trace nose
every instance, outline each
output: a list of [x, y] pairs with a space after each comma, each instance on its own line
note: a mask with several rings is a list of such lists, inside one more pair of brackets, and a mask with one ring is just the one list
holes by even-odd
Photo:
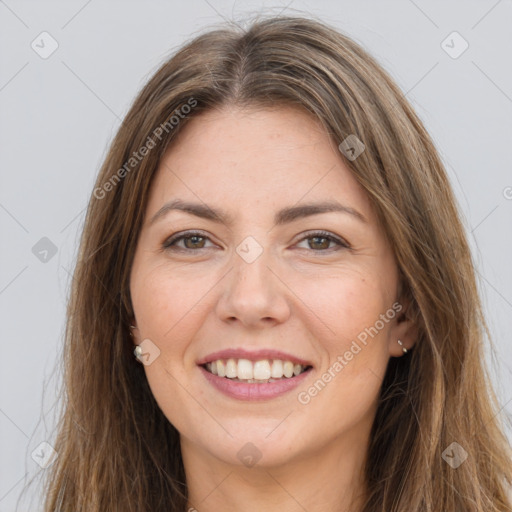
[[249, 262], [245, 261], [238, 253], [234, 252], [233, 257], [233, 269], [222, 281], [224, 287], [218, 302], [216, 310], [219, 317], [222, 321], [233, 323], [238, 322], [248, 328], [261, 328], [284, 322], [290, 316], [289, 291], [274, 268], [271, 260], [268, 256], [268, 251], [264, 251], [255, 261]]

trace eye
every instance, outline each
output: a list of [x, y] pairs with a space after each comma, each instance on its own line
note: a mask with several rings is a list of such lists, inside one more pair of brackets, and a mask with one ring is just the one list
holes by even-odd
[[[308, 246], [307, 248], [314, 250], [316, 252], [323, 252], [327, 251], [338, 250], [341, 248], [350, 248], [349, 244], [339, 238], [328, 232], [322, 231], [316, 231], [318, 232], [309, 233], [306, 237], [302, 238], [300, 242], [308, 241]], [[337, 248], [329, 247], [330, 243], [334, 243], [339, 247]], [[313, 241], [311, 243], [309, 241]]]
[[[200, 249], [207, 249], [206, 242], [211, 240], [204, 233], [196, 231], [191, 232], [179, 233], [173, 235], [164, 242], [162, 246], [164, 250], [172, 250], [189, 252]], [[316, 252], [321, 252], [337, 250], [341, 248], [350, 248], [350, 245], [341, 239], [326, 231], [316, 231], [309, 234], [301, 239], [300, 243], [304, 241], [312, 241], [312, 243], [308, 243], [308, 248]], [[332, 243], [336, 244], [338, 248], [329, 247]], [[179, 245], [182, 240], [184, 245]]]
[[[205, 246], [205, 242], [210, 239], [201, 232], [185, 232], [187, 233], [175, 234], [169, 238], [164, 242], [162, 248], [170, 250], [180, 250], [184, 251], [191, 250], [209, 248]], [[182, 241], [184, 242], [184, 246], [179, 246], [178, 243]]]

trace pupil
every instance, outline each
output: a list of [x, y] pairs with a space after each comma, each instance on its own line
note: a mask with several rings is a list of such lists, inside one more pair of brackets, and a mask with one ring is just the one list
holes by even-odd
[[[313, 242], [313, 244], [318, 243], [314, 241], [323, 240], [326, 241], [328, 246], [329, 242], [329, 240], [325, 237], [314, 237], [311, 239], [315, 242]], [[323, 244], [319, 244], [324, 246], [320, 248], [328, 248], [326, 247], [325, 247], [325, 243]]]
[[197, 246], [195, 244], [197, 243], [198, 239], [202, 239], [203, 237], [195, 235], [193, 236], [191, 236], [185, 239], [185, 242], [188, 248], [190, 248], [187, 244], [189, 243], [187, 242], [190, 242], [195, 246], [191, 248], [193, 248], [197, 248]]

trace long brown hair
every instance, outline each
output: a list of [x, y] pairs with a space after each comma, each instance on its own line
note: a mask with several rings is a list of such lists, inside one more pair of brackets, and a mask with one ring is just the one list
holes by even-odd
[[[69, 300], [64, 356], [63, 406], [54, 447], [59, 456], [47, 470], [45, 512], [184, 511], [187, 505], [187, 490], [177, 431], [160, 410], [150, 390], [143, 368], [135, 359], [128, 327], [133, 314], [129, 290], [129, 273], [148, 198], [149, 187], [164, 151], [190, 119], [210, 109], [226, 105], [270, 107], [289, 104], [307, 111], [320, 120], [336, 145], [353, 133], [366, 145], [358, 159], [345, 161], [371, 199], [396, 255], [404, 295], [411, 304], [406, 313], [417, 322], [419, 335], [409, 357], [391, 358], [383, 383], [365, 467], [367, 491], [363, 512], [503, 512], [512, 510], [506, 490], [512, 485], [511, 451], [498, 418], [498, 405], [484, 364], [483, 343], [489, 337], [475, 281], [475, 269], [450, 184], [430, 136], [398, 87], [380, 65], [354, 41], [323, 23], [300, 17], [257, 18], [246, 30], [228, 25], [196, 37], [161, 66], [136, 98], [111, 145], [89, 203]], [[441, 455], [455, 441], [469, 456], [456, 470]]]

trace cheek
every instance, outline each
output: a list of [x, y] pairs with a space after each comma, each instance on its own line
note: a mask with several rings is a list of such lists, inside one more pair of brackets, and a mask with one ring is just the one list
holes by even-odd
[[143, 367], [154, 398], [169, 421], [180, 431], [186, 430], [196, 417], [202, 418], [201, 411], [193, 397], [185, 391], [189, 368], [184, 363], [188, 348], [202, 322], [196, 317], [202, 310], [200, 299], [208, 289], [203, 281], [179, 278], [180, 272], [173, 269], [172, 275], [166, 265], [158, 265], [134, 274], [135, 278], [132, 282], [132, 301], [141, 335], [144, 339], [148, 338], [160, 349], [160, 353], [153, 363]]
[[194, 315], [201, 310], [201, 299], [207, 294], [209, 287], [207, 280], [184, 278], [179, 269], [170, 269], [163, 263], [139, 274], [133, 283], [132, 292], [133, 305], [137, 316], [137, 322], [143, 335], [164, 343], [169, 339], [174, 337], [179, 330], [177, 326], [186, 324], [189, 317]]
[[[322, 286], [309, 287], [306, 291], [310, 301], [321, 320], [315, 327], [309, 327], [318, 333], [321, 325], [323, 334], [316, 340], [324, 353], [325, 361], [317, 388], [323, 390], [318, 394], [323, 396], [316, 403], [326, 403], [337, 404], [344, 410], [362, 413], [369, 408], [377, 397], [389, 358], [388, 347], [388, 334], [392, 319], [390, 296], [386, 283], [367, 272], [363, 275], [358, 272], [347, 272], [342, 276], [323, 280]], [[309, 396], [319, 391], [315, 390], [306, 391]], [[332, 411], [334, 421], [337, 413]], [[382, 321], [382, 314], [388, 321]]]
[[315, 339], [324, 353], [324, 363], [315, 380], [306, 388], [300, 388], [298, 397], [300, 405], [297, 412], [309, 418], [304, 434], [313, 436], [319, 429], [328, 430], [333, 435], [351, 428], [366, 417], [370, 418], [374, 414], [374, 410], [389, 357], [387, 346], [387, 333], [391, 323], [384, 323], [382, 328], [375, 330], [376, 322], [381, 327], [380, 317], [392, 308], [383, 282], [356, 274], [346, 275], [339, 279], [326, 279], [321, 286], [307, 288], [308, 305], [314, 303], [314, 309], [321, 320], [321, 324], [318, 320], [313, 332], [319, 332], [319, 325], [327, 325], [321, 329], [324, 334]]
[[386, 310], [390, 308], [389, 295], [386, 291], [384, 284], [367, 273], [353, 272], [347, 272], [342, 274], [326, 276], [318, 280], [304, 280], [301, 289], [301, 296], [306, 298], [305, 303], [315, 314], [320, 330], [324, 335], [324, 339], [328, 340], [329, 347], [338, 351], [343, 349], [346, 343], [352, 341], [365, 329], [373, 325]]

